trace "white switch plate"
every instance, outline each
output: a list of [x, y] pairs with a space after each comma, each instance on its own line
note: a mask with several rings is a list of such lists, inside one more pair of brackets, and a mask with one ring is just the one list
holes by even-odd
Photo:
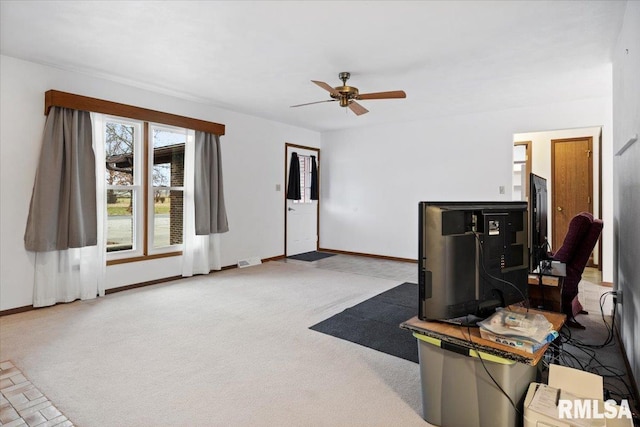
[[276, 184], [276, 191], [279, 191], [277, 192], [281, 191], [281, 186], [280, 184]]
[[499, 186], [499, 193], [501, 194], [505, 194], [505, 186]]

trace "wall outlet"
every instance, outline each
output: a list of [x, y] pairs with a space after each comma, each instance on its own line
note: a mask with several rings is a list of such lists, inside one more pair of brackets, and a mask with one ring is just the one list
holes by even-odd
[[280, 184], [276, 184], [276, 190], [277, 192], [281, 191], [281, 186]]
[[623, 300], [623, 295], [622, 290], [618, 289], [620, 290], [616, 290], [613, 297], [614, 304], [621, 304], [622, 306]]
[[505, 194], [505, 186], [499, 186], [499, 194]]

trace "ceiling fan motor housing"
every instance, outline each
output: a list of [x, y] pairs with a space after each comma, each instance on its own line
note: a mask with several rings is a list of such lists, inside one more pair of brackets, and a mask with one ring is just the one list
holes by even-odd
[[355, 87], [348, 86], [344, 85], [346, 86], [341, 86], [335, 87], [335, 90], [339, 92], [341, 95], [330, 94], [331, 97], [340, 101], [340, 106], [345, 107], [349, 106], [349, 101], [357, 97], [359, 93], [358, 89]]

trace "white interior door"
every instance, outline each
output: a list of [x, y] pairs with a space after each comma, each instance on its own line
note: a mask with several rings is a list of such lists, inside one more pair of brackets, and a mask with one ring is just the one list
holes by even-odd
[[311, 180], [311, 156], [315, 156], [319, 170], [318, 151], [305, 149], [291, 146], [287, 146], [287, 160], [286, 165], [287, 169], [285, 185], [288, 183], [289, 177], [291, 158], [292, 153], [297, 153], [300, 163], [301, 193], [302, 199], [298, 201], [286, 199], [286, 256], [289, 256], [317, 250], [318, 240], [318, 200], [310, 200]]

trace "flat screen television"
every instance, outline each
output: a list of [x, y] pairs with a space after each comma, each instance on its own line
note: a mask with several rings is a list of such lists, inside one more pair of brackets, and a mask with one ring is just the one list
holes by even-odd
[[419, 202], [419, 318], [423, 320], [440, 320], [463, 324], [472, 324], [479, 319], [486, 318], [499, 307], [504, 307], [527, 299], [528, 275], [528, 247], [527, 202]]
[[530, 215], [529, 221], [531, 230], [530, 245], [530, 269], [533, 273], [540, 267], [541, 261], [548, 260], [548, 251], [549, 247], [548, 240], [548, 232], [547, 183], [546, 179], [531, 172], [530, 177], [529, 211]]

